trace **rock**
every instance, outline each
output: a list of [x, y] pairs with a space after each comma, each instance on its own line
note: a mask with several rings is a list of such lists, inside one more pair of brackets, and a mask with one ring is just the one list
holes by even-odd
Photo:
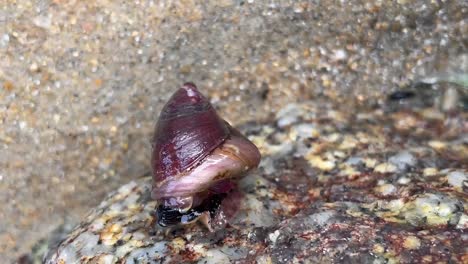
[[[226, 228], [210, 233], [201, 225], [195, 224], [168, 230], [155, 225], [153, 213], [157, 203], [150, 198], [151, 178], [147, 177], [132, 181], [113, 192], [97, 207], [57, 246], [50, 249], [45, 263], [148, 263], [154, 261], [162, 263], [188, 262], [209, 263], [290, 263], [357, 262], [361, 263], [438, 261], [443, 262], [460, 262], [466, 257], [463, 234], [468, 228], [465, 209], [468, 199], [459, 191], [467, 176], [461, 168], [441, 166], [445, 164], [456, 166], [449, 155], [434, 151], [428, 142], [440, 136], [439, 132], [422, 138], [416, 131], [408, 141], [419, 146], [417, 156], [409, 153], [405, 144], [390, 145], [396, 139], [408, 134], [398, 132], [397, 124], [389, 128], [388, 136], [381, 137], [381, 126], [393, 118], [370, 113], [365, 120], [349, 124], [346, 134], [340, 133], [340, 126], [323, 126], [314, 117], [304, 118], [309, 110], [310, 102], [295, 105], [295, 112], [302, 117], [293, 125], [275, 129], [270, 125], [253, 124], [244, 128], [262, 151], [263, 159], [260, 168], [239, 181], [239, 186], [243, 195], [240, 209]], [[444, 142], [444, 150], [453, 155], [459, 150], [459, 138]], [[331, 115], [325, 107], [318, 107], [316, 116], [346, 116], [344, 112]], [[353, 147], [343, 149], [342, 144], [347, 139], [358, 138]], [[288, 152], [275, 151], [279, 145], [290, 145]], [[416, 117], [422, 115], [417, 110], [406, 114]], [[340, 118], [328, 120], [328, 124], [342, 122]], [[428, 164], [438, 173], [428, 173]], [[322, 136], [310, 137], [311, 130]], [[410, 166], [411, 173], [401, 174]], [[324, 166], [328, 162], [333, 162], [333, 166]], [[308, 136], [294, 136], [303, 133]], [[398, 153], [388, 159], [391, 153]]]

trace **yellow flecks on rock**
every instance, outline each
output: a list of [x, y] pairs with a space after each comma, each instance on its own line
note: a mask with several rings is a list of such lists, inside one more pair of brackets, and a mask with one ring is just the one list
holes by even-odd
[[399, 257], [398, 257], [396, 252], [390, 248], [386, 248], [382, 256], [385, 258], [386, 258], [386, 263], [389, 264], [395, 264], [400, 263], [400, 261]]
[[428, 144], [430, 147], [436, 150], [441, 150], [445, 148], [446, 148], [447, 143], [446, 145], [446, 143], [441, 141], [433, 140], [434, 141], [429, 141]]
[[468, 215], [464, 214], [462, 214], [456, 227], [458, 229], [464, 229], [468, 228]]
[[117, 258], [114, 256], [109, 254], [105, 254], [98, 257], [100, 258], [95, 262], [98, 264], [112, 264], [117, 262]]
[[132, 193], [132, 189], [136, 187], [137, 186], [135, 182], [130, 182], [130, 183], [123, 186], [119, 188], [117, 194], [114, 195], [114, 199], [117, 200], [121, 200], [125, 198], [130, 194]]
[[428, 255], [426, 255], [422, 257], [422, 263], [433, 263], [432, 256]]
[[273, 263], [271, 257], [266, 255], [263, 255], [256, 258], [256, 263], [261, 264], [271, 264]]
[[405, 223], [405, 220], [400, 217], [399, 217], [401, 209], [405, 206], [405, 203], [403, 199], [397, 199], [386, 202], [387, 201], [380, 201], [376, 203], [372, 203], [378, 206], [375, 208], [369, 207], [370, 209], [375, 211], [375, 214], [381, 218], [382, 218], [389, 222], [398, 223]]
[[376, 159], [370, 158], [365, 158], [363, 161], [366, 167], [369, 168], [374, 168], [376, 165], [378, 161]]
[[417, 249], [421, 246], [421, 242], [420, 242], [419, 238], [418, 238], [414, 236], [409, 236], [407, 237], [406, 237], [403, 243], [403, 246], [404, 248], [412, 250]]
[[360, 172], [356, 170], [353, 166], [346, 164], [344, 164], [341, 169], [340, 173], [338, 173], [342, 176], [351, 176], [358, 175]]
[[386, 208], [396, 213], [397, 213], [404, 207], [405, 203], [403, 199], [396, 199], [388, 202]]
[[144, 241], [138, 240], [133, 239], [128, 242], [128, 243], [133, 246], [136, 247], [141, 247], [146, 243], [142, 242]]
[[430, 226], [445, 225], [454, 219], [456, 215], [457, 205], [458, 201], [456, 199], [445, 196], [446, 197], [434, 194], [427, 193], [419, 195], [414, 201], [406, 203], [403, 209], [401, 210], [402, 214], [406, 220], [413, 225], [418, 226]]
[[309, 149], [308, 154], [310, 155], [314, 154], [318, 154], [322, 152], [326, 147], [326, 144], [313, 144]]
[[356, 139], [350, 136], [345, 136], [344, 139], [338, 147], [339, 149], [343, 150], [347, 150], [355, 148], [357, 146], [358, 142]]
[[128, 150], [128, 142], [122, 142], [120, 145], [123, 150]]
[[121, 239], [124, 241], [129, 241], [132, 236], [131, 234], [126, 234], [124, 235], [123, 235]]
[[294, 141], [296, 141], [297, 140], [299, 136], [296, 130], [295, 129], [291, 129], [289, 133], [288, 132], [288, 136], [289, 140]]
[[205, 256], [207, 252], [207, 251], [204, 246], [203, 244], [197, 244], [192, 247], [192, 251], [201, 256]]
[[342, 159], [346, 157], [347, 157], [346, 153], [345, 153], [341, 151], [333, 151], [333, 153], [332, 153], [334, 157], [340, 158]]
[[421, 111], [421, 115], [426, 119], [443, 120], [445, 117], [444, 113], [443, 113], [436, 108], [426, 108], [428, 109], [424, 109]]
[[108, 211], [107, 209], [107, 211], [103, 213], [102, 217], [107, 220], [112, 219], [121, 214], [121, 212], [116, 210], [109, 209]]
[[173, 239], [171, 245], [171, 247], [176, 251], [174, 252], [178, 252], [184, 249], [185, 249], [186, 244], [185, 240], [180, 237], [176, 237], [178, 238]]
[[385, 196], [389, 195], [394, 194], [397, 189], [393, 184], [384, 184], [377, 186], [375, 189], [377, 192]]
[[418, 126], [419, 121], [415, 116], [406, 114], [404, 113], [397, 113], [392, 116], [392, 119], [394, 119], [394, 125], [397, 130], [408, 130]]
[[102, 242], [102, 244], [107, 245], [114, 245], [122, 236], [122, 227], [118, 224], [112, 224], [108, 226], [100, 233], [100, 238]]
[[122, 227], [118, 224], [113, 224], [109, 227], [109, 231], [115, 233], [120, 232], [122, 231]]
[[331, 143], [338, 141], [341, 137], [342, 136], [338, 133], [334, 133], [329, 135], [324, 136], [323, 140]]
[[142, 207], [142, 205], [141, 204], [133, 203], [134, 204], [129, 204], [128, 207], [129, 210], [132, 211], [140, 211]]
[[328, 171], [332, 170], [335, 166], [335, 162], [333, 161], [321, 159], [323, 158], [317, 155], [307, 155], [307, 157], [306, 157], [310, 165], [324, 171]]
[[377, 254], [381, 254], [385, 252], [385, 248], [380, 244], [375, 244], [373, 247], [373, 252]]
[[12, 91], [14, 87], [13, 83], [9, 81], [5, 81], [3, 84], [4, 89], [8, 91]]
[[425, 168], [423, 171], [423, 175], [427, 177], [430, 176], [434, 176], [438, 174], [438, 169], [436, 168]]
[[288, 135], [288, 137], [291, 141], [295, 141], [301, 138], [312, 138], [314, 139], [319, 137], [320, 136], [320, 132], [316, 128], [309, 124], [298, 124], [300, 125], [293, 126], [290, 131]]
[[347, 209], [346, 212], [348, 215], [358, 218], [362, 217], [364, 215], [361, 211], [353, 209]]
[[374, 168], [374, 170], [375, 172], [380, 173], [391, 173], [396, 172], [397, 168], [396, 166], [390, 163], [382, 163], [378, 165]]
[[253, 143], [258, 147], [259, 147], [259, 148], [265, 144], [265, 137], [261, 136], [250, 136], [249, 139]]
[[358, 139], [358, 142], [364, 144], [368, 144], [370, 141], [371, 140], [369, 135], [365, 133], [361, 132], [358, 132], [356, 135], [356, 139]]
[[100, 119], [97, 117], [92, 117], [91, 119], [91, 123], [94, 123], [95, 124], [100, 122]]

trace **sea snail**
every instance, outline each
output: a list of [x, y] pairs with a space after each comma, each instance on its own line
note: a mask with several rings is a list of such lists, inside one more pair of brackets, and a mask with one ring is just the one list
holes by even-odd
[[[153, 183], [151, 197], [159, 202], [156, 211], [157, 224], [164, 227], [190, 223], [200, 220], [212, 232], [216, 221], [221, 223], [226, 216], [221, 216], [223, 204], [230, 202], [232, 207], [238, 206], [239, 198], [236, 202], [228, 196], [236, 196], [236, 180], [243, 176], [249, 170], [258, 166], [261, 156], [256, 146], [228, 123], [219, 117], [209, 100], [202, 95], [193, 83], [186, 83], [175, 92], [163, 108], [156, 125], [152, 145], [152, 155]], [[232, 205], [233, 201], [238, 205]]]

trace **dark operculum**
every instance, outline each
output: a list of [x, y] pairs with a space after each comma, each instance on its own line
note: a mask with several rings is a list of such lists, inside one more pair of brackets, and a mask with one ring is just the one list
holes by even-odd
[[225, 192], [220, 194], [213, 194], [204, 200], [201, 204], [182, 213], [177, 209], [167, 206], [163, 204], [159, 205], [156, 211], [157, 216], [159, 225], [164, 227], [171, 226], [179, 224], [186, 224], [194, 221], [198, 219], [203, 213], [208, 212], [211, 218], [213, 219], [218, 211], [223, 200], [227, 195]]

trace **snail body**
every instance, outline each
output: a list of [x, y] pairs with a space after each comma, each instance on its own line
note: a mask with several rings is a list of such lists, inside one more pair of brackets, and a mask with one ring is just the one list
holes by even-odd
[[158, 200], [158, 206], [156, 211], [157, 221], [160, 226], [170, 226], [190, 223], [200, 219], [211, 231], [213, 219], [222, 212], [220, 208], [231, 193], [235, 192], [237, 179], [245, 175], [247, 171], [258, 166], [260, 159], [260, 154], [256, 146], [225, 121], [219, 117], [209, 100], [202, 95], [194, 84], [187, 83], [177, 90], [163, 108], [156, 126], [153, 141], [152, 161], [153, 179], [152, 198]]

